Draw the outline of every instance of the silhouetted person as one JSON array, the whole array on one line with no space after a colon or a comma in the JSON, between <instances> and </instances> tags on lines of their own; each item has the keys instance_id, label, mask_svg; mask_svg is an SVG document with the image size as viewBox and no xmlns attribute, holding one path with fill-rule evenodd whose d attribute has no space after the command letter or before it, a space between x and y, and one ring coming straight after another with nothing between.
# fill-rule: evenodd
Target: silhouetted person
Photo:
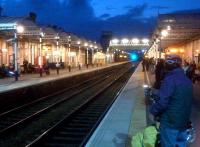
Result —
<instances>
[{"instance_id":1,"label":"silhouetted person","mask_svg":"<svg viewBox=\"0 0 200 147\"><path fill-rule=\"evenodd\" d=\"M160 89L161 82L164 78L164 60L163 59L159 59L155 69L155 79L154 88L156 89Z\"/></svg>"},{"instance_id":2,"label":"silhouetted person","mask_svg":"<svg viewBox=\"0 0 200 147\"><path fill-rule=\"evenodd\" d=\"M78 61L78 67L80 71L81 69L81 65Z\"/></svg>"},{"instance_id":3,"label":"silhouetted person","mask_svg":"<svg viewBox=\"0 0 200 147\"><path fill-rule=\"evenodd\" d=\"M195 62L193 61L189 66L186 72L187 77L194 83L195 81L195 77L194 79L195 74L196 66Z\"/></svg>"},{"instance_id":4,"label":"silhouetted person","mask_svg":"<svg viewBox=\"0 0 200 147\"><path fill-rule=\"evenodd\" d=\"M49 66L47 62L44 66L44 70L46 74L46 75L50 75Z\"/></svg>"},{"instance_id":5,"label":"silhouetted person","mask_svg":"<svg viewBox=\"0 0 200 147\"><path fill-rule=\"evenodd\" d=\"M143 70L142 70L144 73L145 69L145 58L143 58L142 63Z\"/></svg>"},{"instance_id":6,"label":"silhouetted person","mask_svg":"<svg viewBox=\"0 0 200 147\"><path fill-rule=\"evenodd\" d=\"M149 64L150 66L149 59L147 57L145 61L146 70L148 71L149 69Z\"/></svg>"},{"instance_id":7,"label":"silhouetted person","mask_svg":"<svg viewBox=\"0 0 200 147\"><path fill-rule=\"evenodd\" d=\"M56 65L56 69L58 75L59 73L60 63L57 62Z\"/></svg>"},{"instance_id":8,"label":"silhouetted person","mask_svg":"<svg viewBox=\"0 0 200 147\"><path fill-rule=\"evenodd\" d=\"M28 73L28 61L26 59L23 61L24 73Z\"/></svg>"},{"instance_id":9,"label":"silhouetted person","mask_svg":"<svg viewBox=\"0 0 200 147\"><path fill-rule=\"evenodd\" d=\"M14 72L15 81L18 81L19 73L17 70Z\"/></svg>"}]
</instances>

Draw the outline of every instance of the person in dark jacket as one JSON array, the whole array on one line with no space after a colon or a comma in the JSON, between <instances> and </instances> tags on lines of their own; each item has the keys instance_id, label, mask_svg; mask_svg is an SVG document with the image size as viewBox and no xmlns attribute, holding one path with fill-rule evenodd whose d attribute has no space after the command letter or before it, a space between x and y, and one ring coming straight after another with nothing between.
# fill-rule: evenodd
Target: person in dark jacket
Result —
<instances>
[{"instance_id":1,"label":"person in dark jacket","mask_svg":"<svg viewBox=\"0 0 200 147\"><path fill-rule=\"evenodd\" d=\"M186 72L186 74L190 80L194 83L195 83L195 75L196 65L194 61L191 63L190 64Z\"/></svg>"},{"instance_id":2,"label":"person in dark jacket","mask_svg":"<svg viewBox=\"0 0 200 147\"><path fill-rule=\"evenodd\" d=\"M163 59L159 59L155 69L155 82L153 87L156 89L160 89L161 82L164 78L164 60Z\"/></svg>"},{"instance_id":3,"label":"person in dark jacket","mask_svg":"<svg viewBox=\"0 0 200 147\"><path fill-rule=\"evenodd\" d=\"M143 70L142 70L144 73L145 69L145 58L144 56L142 60L142 64Z\"/></svg>"},{"instance_id":4,"label":"person in dark jacket","mask_svg":"<svg viewBox=\"0 0 200 147\"><path fill-rule=\"evenodd\" d=\"M182 59L177 56L170 56L166 59L165 64L165 69L167 70L167 74L165 76L164 80L162 81L160 89L156 92L153 93L159 98L159 99L152 104L150 108L150 112L155 116L159 116L160 120L160 125L161 145L163 147L186 147L187 145L187 134L186 130L189 122L190 121L191 105L193 93L192 95L192 84L190 80L188 79L184 73L183 69L181 67L181 60Z\"/></svg>"}]
</instances>

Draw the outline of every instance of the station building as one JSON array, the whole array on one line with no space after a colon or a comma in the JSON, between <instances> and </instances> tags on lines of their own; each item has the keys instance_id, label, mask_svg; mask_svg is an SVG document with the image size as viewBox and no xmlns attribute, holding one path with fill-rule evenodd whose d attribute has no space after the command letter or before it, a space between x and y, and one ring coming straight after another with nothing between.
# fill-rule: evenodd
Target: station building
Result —
<instances>
[{"instance_id":1,"label":"station building","mask_svg":"<svg viewBox=\"0 0 200 147\"><path fill-rule=\"evenodd\" d=\"M15 47L17 50L17 60L18 66L22 66L25 59L29 63L36 66L39 65L43 65L46 63L54 64L53 63L61 62L67 66L69 65L73 67L80 65L95 64L99 63L104 64L105 62L105 54L100 51L102 50L101 45L81 37L79 37L71 33L65 31L61 28L55 27L43 27L39 26L33 21L27 17L0 17L0 66L4 65L8 66L15 63ZM17 29L19 26L19 32Z\"/></svg>"},{"instance_id":2,"label":"station building","mask_svg":"<svg viewBox=\"0 0 200 147\"><path fill-rule=\"evenodd\" d=\"M172 54L176 54L180 55L183 59L189 62L194 61L199 64L200 60L200 13L182 13L178 14L174 13L175 14L163 14L159 15L156 28L154 31L152 38L152 43L150 48L148 52L148 56L150 57L159 58L163 58L167 55Z\"/></svg>"}]
</instances>

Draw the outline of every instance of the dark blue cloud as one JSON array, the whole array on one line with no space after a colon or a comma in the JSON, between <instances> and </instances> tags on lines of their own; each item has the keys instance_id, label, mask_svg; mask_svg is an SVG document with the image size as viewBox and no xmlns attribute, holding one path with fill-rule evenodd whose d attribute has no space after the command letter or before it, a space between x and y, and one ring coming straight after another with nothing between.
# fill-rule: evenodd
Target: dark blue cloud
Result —
<instances>
[{"instance_id":1,"label":"dark blue cloud","mask_svg":"<svg viewBox=\"0 0 200 147\"><path fill-rule=\"evenodd\" d=\"M130 36L139 35L150 35L151 30L154 26L155 18L142 18L144 11L150 7L146 4L140 5L133 7L129 7L127 13L125 14L112 17L111 18L109 14L105 14L100 17L95 17L94 10L91 4L91 0L64 0L61 2L57 0L20 0L16 1L10 0L1 0L1 3L4 9L3 12L4 15L15 16L22 16L27 15L31 11L36 12L38 16L37 22L41 24L52 25L57 25L63 27L67 31L71 32L94 39L98 39L101 33L101 31L106 30L113 31L114 34L119 35L126 35Z\"/></svg>"},{"instance_id":2,"label":"dark blue cloud","mask_svg":"<svg viewBox=\"0 0 200 147\"><path fill-rule=\"evenodd\" d=\"M156 19L155 17L145 18L144 19L143 15L146 9L148 9L149 6L146 4L142 4L144 5L140 5L133 7L128 7L127 5L126 9L128 9L127 13L123 14L124 15L119 15L112 17L108 18L104 23L104 29L105 29L109 30L111 27L114 34L115 35L125 37L125 36L129 37L130 36L150 36L152 32L155 25Z\"/></svg>"},{"instance_id":3,"label":"dark blue cloud","mask_svg":"<svg viewBox=\"0 0 200 147\"><path fill-rule=\"evenodd\" d=\"M127 14L123 15L125 16L130 17L137 17L142 16L145 10L148 9L148 6L145 2L144 4L133 7L129 6L128 8L128 6L126 7L128 10Z\"/></svg>"},{"instance_id":4,"label":"dark blue cloud","mask_svg":"<svg viewBox=\"0 0 200 147\"><path fill-rule=\"evenodd\" d=\"M159 10L164 9L170 9L170 7L166 6L154 5L149 8L151 9L155 9Z\"/></svg>"},{"instance_id":5,"label":"dark blue cloud","mask_svg":"<svg viewBox=\"0 0 200 147\"><path fill-rule=\"evenodd\" d=\"M107 10L114 10L117 9L111 6L107 6L106 9Z\"/></svg>"},{"instance_id":6,"label":"dark blue cloud","mask_svg":"<svg viewBox=\"0 0 200 147\"><path fill-rule=\"evenodd\" d=\"M102 15L101 14L100 18L105 19L110 17L110 14L107 13Z\"/></svg>"},{"instance_id":7,"label":"dark blue cloud","mask_svg":"<svg viewBox=\"0 0 200 147\"><path fill-rule=\"evenodd\" d=\"M173 12L174 13L180 13L178 14L185 13L200 13L200 9L193 9L191 10L181 10Z\"/></svg>"}]
</instances>

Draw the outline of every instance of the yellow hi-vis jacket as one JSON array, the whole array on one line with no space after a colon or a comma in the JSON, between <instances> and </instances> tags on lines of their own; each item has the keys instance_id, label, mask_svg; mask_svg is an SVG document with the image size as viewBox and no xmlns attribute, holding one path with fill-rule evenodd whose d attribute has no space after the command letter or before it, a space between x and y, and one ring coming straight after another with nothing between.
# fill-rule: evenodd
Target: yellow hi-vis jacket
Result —
<instances>
[{"instance_id":1,"label":"yellow hi-vis jacket","mask_svg":"<svg viewBox=\"0 0 200 147\"><path fill-rule=\"evenodd\" d=\"M131 147L155 147L156 140L157 134L158 133L156 128L154 127L156 126L148 126L150 127L146 127L144 131L140 132L139 132L135 135L132 137L131 142Z\"/></svg>"}]
</instances>

